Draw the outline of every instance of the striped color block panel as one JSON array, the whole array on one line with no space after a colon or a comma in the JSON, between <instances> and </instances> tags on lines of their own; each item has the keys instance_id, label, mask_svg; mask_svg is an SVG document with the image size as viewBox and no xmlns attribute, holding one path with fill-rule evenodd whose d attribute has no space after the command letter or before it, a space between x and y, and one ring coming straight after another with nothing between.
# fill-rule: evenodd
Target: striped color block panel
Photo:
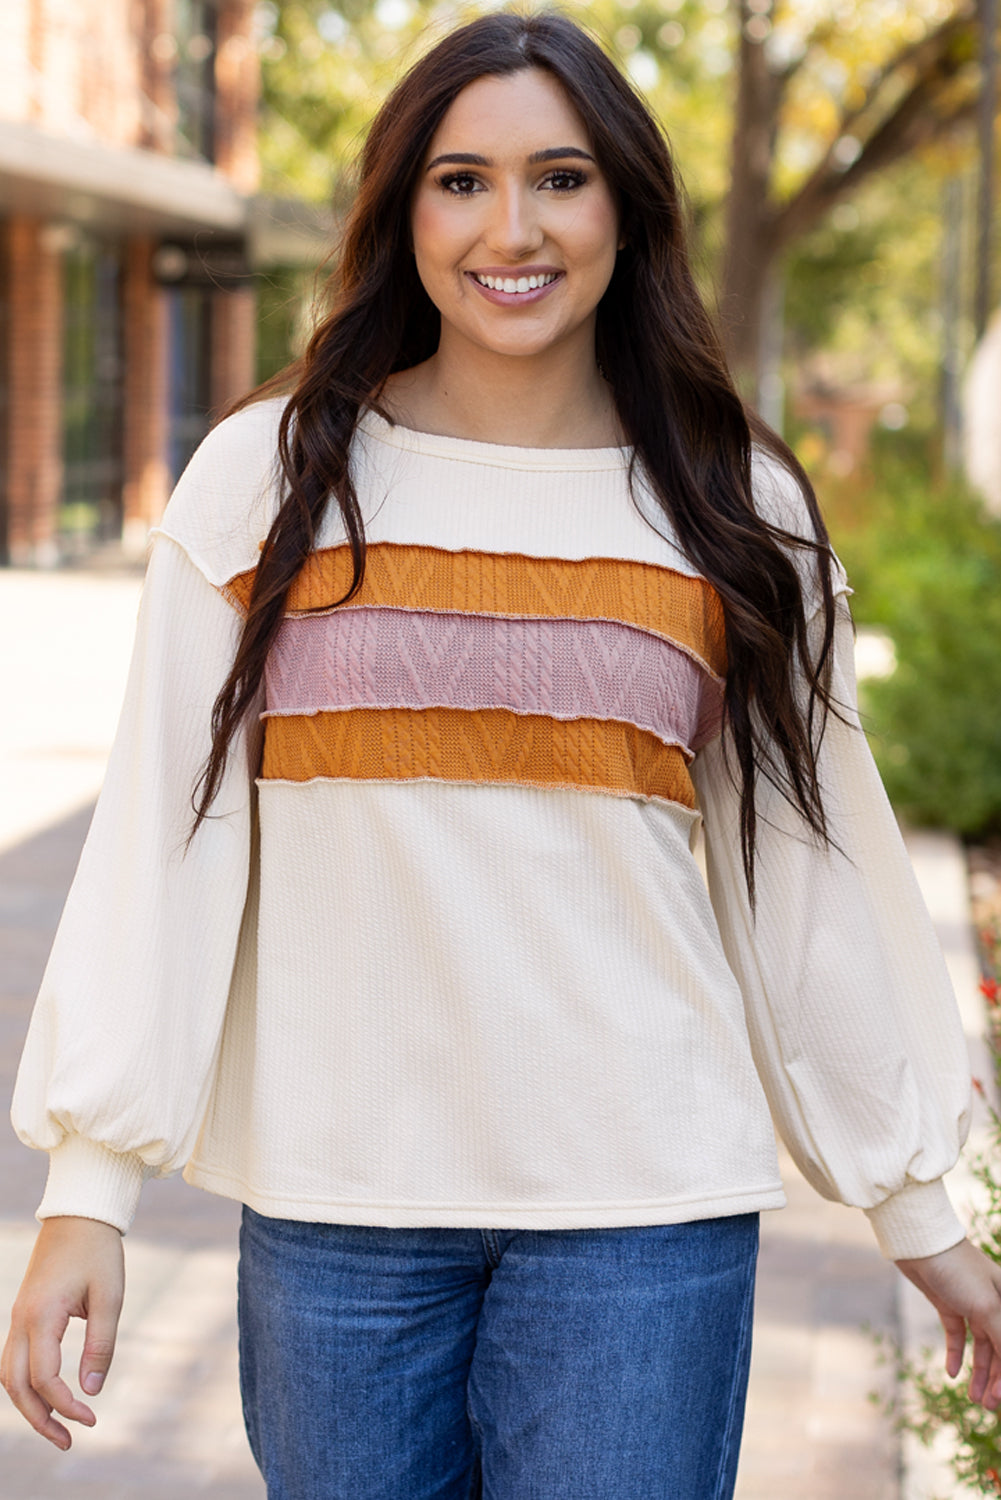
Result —
<instances>
[{"instance_id":1,"label":"striped color block panel","mask_svg":"<svg viewBox=\"0 0 1001 1500\"><path fill-rule=\"evenodd\" d=\"M725 664L723 617L718 597L705 580L649 564L605 559L574 561L384 544L370 545L363 586L347 605L337 605L350 583L350 554L345 546L314 553L294 584L266 673L264 780L306 781L316 779L439 780L570 788L695 805L687 765L696 749L720 732ZM226 585L227 595L246 607L254 576L245 572Z\"/></svg>"}]
</instances>

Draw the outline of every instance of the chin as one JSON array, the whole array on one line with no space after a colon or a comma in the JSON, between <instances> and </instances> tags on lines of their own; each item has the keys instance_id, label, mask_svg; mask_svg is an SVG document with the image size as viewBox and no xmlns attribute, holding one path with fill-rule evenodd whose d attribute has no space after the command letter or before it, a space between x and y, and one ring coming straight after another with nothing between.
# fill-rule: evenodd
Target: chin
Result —
<instances>
[{"instance_id":1,"label":"chin","mask_svg":"<svg viewBox=\"0 0 1001 1500\"><path fill-rule=\"evenodd\" d=\"M536 337L512 337L508 338L490 337L482 337L475 341L482 349L502 356L529 358L544 354L555 348L562 340L556 336L540 335Z\"/></svg>"}]
</instances>

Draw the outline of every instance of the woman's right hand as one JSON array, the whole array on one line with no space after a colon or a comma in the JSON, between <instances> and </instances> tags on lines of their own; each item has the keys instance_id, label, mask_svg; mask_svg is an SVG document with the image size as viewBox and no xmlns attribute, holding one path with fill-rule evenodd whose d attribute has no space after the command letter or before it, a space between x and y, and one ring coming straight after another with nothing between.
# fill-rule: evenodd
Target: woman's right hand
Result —
<instances>
[{"instance_id":1,"label":"woman's right hand","mask_svg":"<svg viewBox=\"0 0 1001 1500\"><path fill-rule=\"evenodd\" d=\"M85 1318L87 1327L79 1374L81 1388L90 1396L99 1393L111 1362L124 1292L124 1258L120 1231L104 1222L76 1217L57 1217L44 1220L12 1313L11 1326L0 1364L0 1380L14 1404L34 1429L63 1451L71 1447L71 1434L53 1413L90 1427L97 1421L89 1405L76 1398L60 1374L61 1342L71 1316Z\"/></svg>"}]
</instances>

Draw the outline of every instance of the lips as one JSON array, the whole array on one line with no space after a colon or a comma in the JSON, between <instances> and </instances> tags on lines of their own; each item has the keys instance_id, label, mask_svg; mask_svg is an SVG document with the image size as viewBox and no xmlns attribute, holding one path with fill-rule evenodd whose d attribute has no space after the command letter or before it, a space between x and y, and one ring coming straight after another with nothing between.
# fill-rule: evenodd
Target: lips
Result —
<instances>
[{"instance_id":1,"label":"lips","mask_svg":"<svg viewBox=\"0 0 1001 1500\"><path fill-rule=\"evenodd\" d=\"M466 272L466 277L479 296L496 305L511 308L531 306L552 294L554 288L565 279L566 273L551 267L521 267L515 275L505 268L493 268Z\"/></svg>"}]
</instances>

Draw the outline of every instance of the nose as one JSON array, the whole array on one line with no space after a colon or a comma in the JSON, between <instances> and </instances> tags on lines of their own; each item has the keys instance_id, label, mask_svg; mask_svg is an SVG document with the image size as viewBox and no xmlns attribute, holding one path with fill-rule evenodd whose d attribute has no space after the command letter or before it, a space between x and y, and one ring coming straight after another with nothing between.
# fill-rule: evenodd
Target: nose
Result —
<instances>
[{"instance_id":1,"label":"nose","mask_svg":"<svg viewBox=\"0 0 1001 1500\"><path fill-rule=\"evenodd\" d=\"M511 181L500 186L493 199L489 221L485 228L485 240L490 248L506 259L517 260L540 249L545 237L535 193L521 183Z\"/></svg>"}]
</instances>

